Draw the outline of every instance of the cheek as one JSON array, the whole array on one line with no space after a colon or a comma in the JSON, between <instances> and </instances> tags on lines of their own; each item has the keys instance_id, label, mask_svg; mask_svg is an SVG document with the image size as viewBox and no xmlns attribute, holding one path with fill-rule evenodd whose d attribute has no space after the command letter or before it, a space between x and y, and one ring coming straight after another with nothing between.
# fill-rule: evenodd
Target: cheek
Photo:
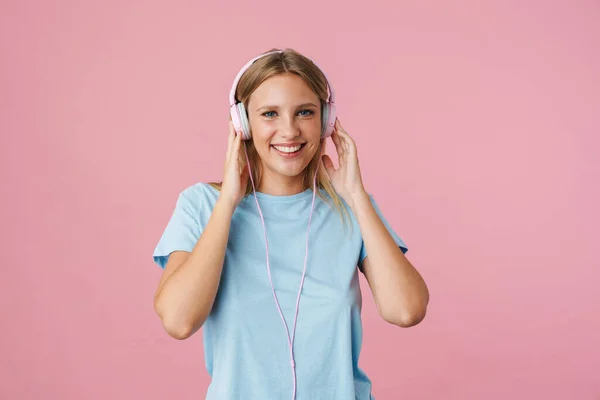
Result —
<instances>
[{"instance_id":1,"label":"cheek","mask_svg":"<svg viewBox=\"0 0 600 400\"><path fill-rule=\"evenodd\" d=\"M259 147L267 146L267 143L274 133L274 129L270 126L266 124L256 123L251 126L252 137L256 146Z\"/></svg>"},{"instance_id":2,"label":"cheek","mask_svg":"<svg viewBox=\"0 0 600 400\"><path fill-rule=\"evenodd\" d=\"M252 130L252 140L255 148L261 158L268 156L270 149L269 141L272 136L267 131L259 129L255 129L257 130Z\"/></svg>"}]
</instances>

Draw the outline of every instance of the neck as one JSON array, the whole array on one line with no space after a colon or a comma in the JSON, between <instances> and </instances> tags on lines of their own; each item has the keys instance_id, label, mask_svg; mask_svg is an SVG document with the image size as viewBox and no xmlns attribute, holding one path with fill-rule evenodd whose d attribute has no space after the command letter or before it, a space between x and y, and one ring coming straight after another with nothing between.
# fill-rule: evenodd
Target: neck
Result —
<instances>
[{"instance_id":1,"label":"neck","mask_svg":"<svg viewBox=\"0 0 600 400\"><path fill-rule=\"evenodd\" d=\"M287 196L297 194L303 192L306 188L303 182L303 176L301 175L293 177L281 176L273 176L266 168L261 177L261 181L257 188L257 191L263 193L276 196Z\"/></svg>"},{"instance_id":2,"label":"neck","mask_svg":"<svg viewBox=\"0 0 600 400\"><path fill-rule=\"evenodd\" d=\"M301 179L288 180L278 179L265 179L268 177L262 176L260 185L257 187L257 191L263 193L271 195L280 196L285 196L297 194L302 192L306 189L302 182L302 177L298 177Z\"/></svg>"}]
</instances>

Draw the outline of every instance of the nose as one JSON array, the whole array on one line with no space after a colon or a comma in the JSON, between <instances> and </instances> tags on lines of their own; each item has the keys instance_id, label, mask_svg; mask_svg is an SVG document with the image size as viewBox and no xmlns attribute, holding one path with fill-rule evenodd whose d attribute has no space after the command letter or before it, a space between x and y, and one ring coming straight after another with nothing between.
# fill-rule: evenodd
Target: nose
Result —
<instances>
[{"instance_id":1,"label":"nose","mask_svg":"<svg viewBox=\"0 0 600 400\"><path fill-rule=\"evenodd\" d=\"M279 132L282 137L287 138L293 138L298 136L299 132L298 125L296 120L293 116L289 117L281 118L280 121Z\"/></svg>"}]
</instances>

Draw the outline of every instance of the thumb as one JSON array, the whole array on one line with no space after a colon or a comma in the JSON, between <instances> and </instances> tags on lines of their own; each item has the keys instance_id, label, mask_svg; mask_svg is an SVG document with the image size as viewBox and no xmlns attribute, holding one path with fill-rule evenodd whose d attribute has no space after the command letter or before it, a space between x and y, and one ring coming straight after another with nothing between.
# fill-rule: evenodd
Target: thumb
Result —
<instances>
[{"instance_id":1,"label":"thumb","mask_svg":"<svg viewBox=\"0 0 600 400\"><path fill-rule=\"evenodd\" d=\"M246 184L248 180L249 176L249 170L247 164L244 164L244 165L241 172L240 177L242 184Z\"/></svg>"},{"instance_id":2,"label":"thumb","mask_svg":"<svg viewBox=\"0 0 600 400\"><path fill-rule=\"evenodd\" d=\"M322 161L328 175L331 178L332 175L335 171L333 162L329 156L325 154L325 155L322 156Z\"/></svg>"}]
</instances>

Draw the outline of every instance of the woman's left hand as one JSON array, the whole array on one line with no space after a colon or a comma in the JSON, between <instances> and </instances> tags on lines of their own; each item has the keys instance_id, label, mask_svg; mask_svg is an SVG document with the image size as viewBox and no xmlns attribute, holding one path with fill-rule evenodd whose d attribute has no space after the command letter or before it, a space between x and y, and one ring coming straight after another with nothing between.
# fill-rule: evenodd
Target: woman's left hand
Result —
<instances>
[{"instance_id":1,"label":"woman's left hand","mask_svg":"<svg viewBox=\"0 0 600 400\"><path fill-rule=\"evenodd\" d=\"M328 155L322 155L322 160L328 176L336 192L352 207L358 196L364 196L366 192L363 185L357 154L357 149L354 141L340 124L339 119L336 119L335 127L331 137L336 149L338 156L338 167L336 170L331 159Z\"/></svg>"}]
</instances>

